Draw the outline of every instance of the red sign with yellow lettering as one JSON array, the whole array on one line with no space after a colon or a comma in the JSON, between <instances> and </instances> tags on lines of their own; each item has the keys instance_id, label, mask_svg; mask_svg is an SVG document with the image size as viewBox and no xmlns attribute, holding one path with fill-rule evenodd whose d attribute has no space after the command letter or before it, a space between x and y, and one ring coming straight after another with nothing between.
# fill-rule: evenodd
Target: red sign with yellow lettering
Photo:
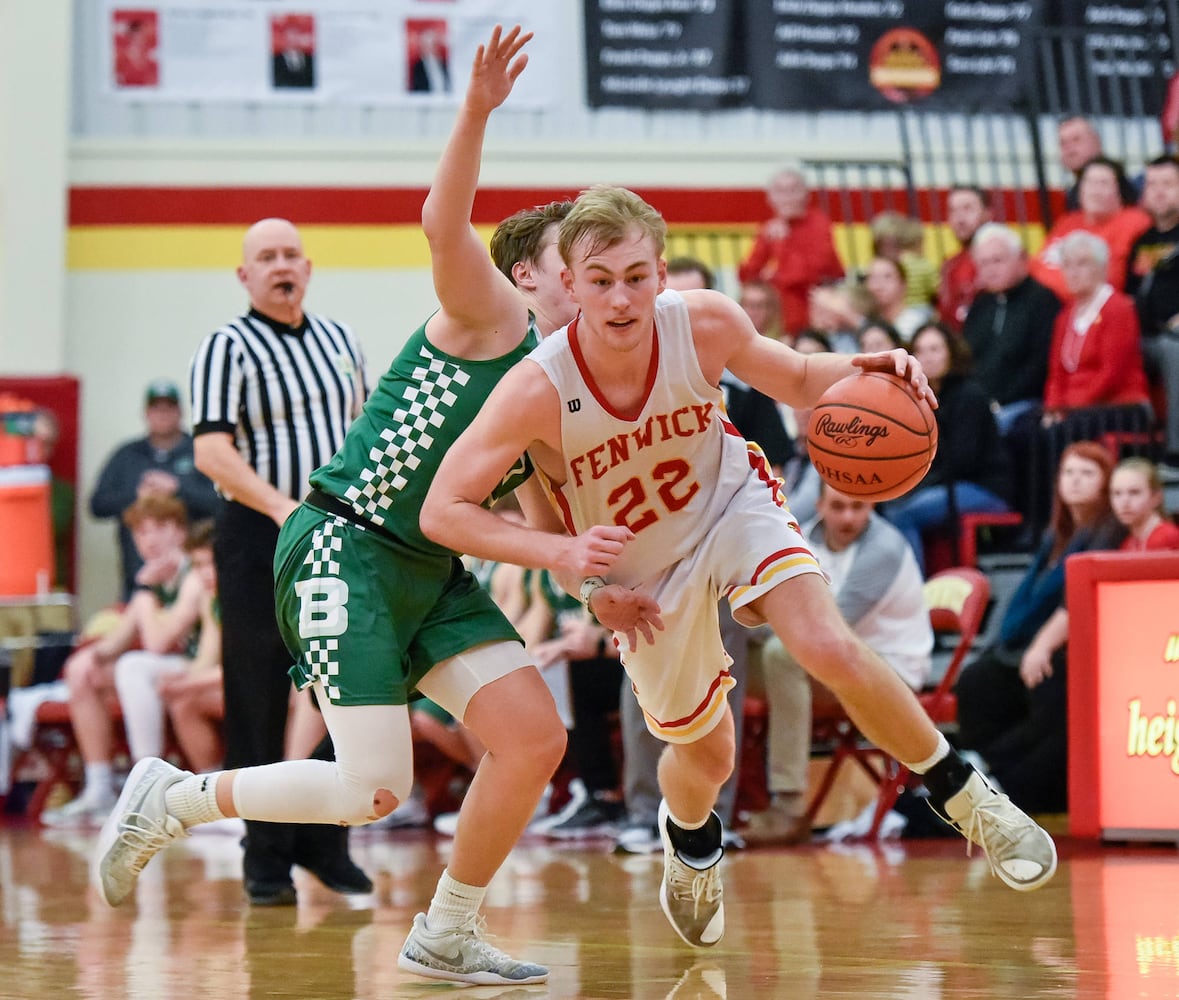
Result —
<instances>
[{"instance_id":1,"label":"red sign with yellow lettering","mask_svg":"<svg viewBox=\"0 0 1179 1000\"><path fill-rule=\"evenodd\" d=\"M1069 678L1070 744L1070 829L1075 834L1120 839L1179 840L1179 555L1094 553L1070 558L1067 571L1070 618Z\"/></svg>"}]
</instances>

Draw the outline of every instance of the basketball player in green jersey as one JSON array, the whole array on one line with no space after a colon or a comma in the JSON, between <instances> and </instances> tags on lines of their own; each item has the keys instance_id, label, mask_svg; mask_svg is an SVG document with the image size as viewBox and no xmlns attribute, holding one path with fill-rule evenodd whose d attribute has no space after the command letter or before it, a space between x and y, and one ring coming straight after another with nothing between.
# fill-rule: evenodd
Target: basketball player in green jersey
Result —
<instances>
[{"instance_id":1,"label":"basketball player in green jersey","mask_svg":"<svg viewBox=\"0 0 1179 1000\"><path fill-rule=\"evenodd\" d=\"M276 557L276 603L283 635L298 661L291 672L299 686L313 686L336 749L337 761L293 761L193 777L153 758L138 763L98 841L94 880L105 901L116 906L132 892L138 873L157 851L193 825L229 816L268 821L361 825L385 816L410 794L413 770L408 701L417 690L472 728L487 749L463 804L450 861L427 913L418 915L398 961L402 968L430 977L477 984L525 984L545 981L548 969L513 959L481 938L479 910L487 885L521 835L564 752L566 735L549 692L515 631L453 552L426 539L417 524L420 504L444 452L475 415L497 381L545 335L573 319L576 309L561 281L555 231L568 206L552 205L520 213L499 226L492 242L494 264L470 222L486 124L491 111L505 100L527 59L520 51L532 35L497 28L476 56L468 89L422 212L440 310L412 335L370 398L335 458L311 476L312 493L282 526ZM567 543L567 577L576 580L607 570L629 536L626 528L612 527ZM620 614L645 628L647 600L614 587ZM522 460L493 493L513 488L530 470ZM538 489L526 511L554 527Z\"/></svg>"}]
</instances>

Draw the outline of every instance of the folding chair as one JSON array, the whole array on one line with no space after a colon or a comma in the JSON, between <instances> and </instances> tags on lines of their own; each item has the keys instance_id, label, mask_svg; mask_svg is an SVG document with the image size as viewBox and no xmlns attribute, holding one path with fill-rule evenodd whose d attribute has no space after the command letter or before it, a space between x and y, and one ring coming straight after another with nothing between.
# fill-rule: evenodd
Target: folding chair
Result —
<instances>
[{"instance_id":1,"label":"folding chair","mask_svg":"<svg viewBox=\"0 0 1179 1000\"><path fill-rule=\"evenodd\" d=\"M957 699L953 690L961 667L980 629L990 598L990 580L980 571L971 567L954 567L939 572L925 583L924 592L935 637L935 650L950 645L951 655L945 671L937 685L918 693L918 700L934 724L940 727L956 723ZM840 707L828 714L813 720L813 741L834 744L833 758L808 808L807 815L812 822L833 787L838 770L849 759L855 761L872 779L878 787L875 815L866 839L876 839L884 818L913 778L909 769L866 740Z\"/></svg>"}]
</instances>

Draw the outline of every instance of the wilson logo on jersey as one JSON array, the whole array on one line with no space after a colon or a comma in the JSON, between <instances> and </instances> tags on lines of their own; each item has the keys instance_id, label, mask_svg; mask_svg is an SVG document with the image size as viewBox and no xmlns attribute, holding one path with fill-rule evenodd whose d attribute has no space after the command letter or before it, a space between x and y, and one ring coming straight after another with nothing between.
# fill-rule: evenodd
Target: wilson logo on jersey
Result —
<instances>
[{"instance_id":1,"label":"wilson logo on jersey","mask_svg":"<svg viewBox=\"0 0 1179 1000\"><path fill-rule=\"evenodd\" d=\"M566 401L567 408L570 413L575 413L580 411L581 407L581 402L579 398Z\"/></svg>"}]
</instances>

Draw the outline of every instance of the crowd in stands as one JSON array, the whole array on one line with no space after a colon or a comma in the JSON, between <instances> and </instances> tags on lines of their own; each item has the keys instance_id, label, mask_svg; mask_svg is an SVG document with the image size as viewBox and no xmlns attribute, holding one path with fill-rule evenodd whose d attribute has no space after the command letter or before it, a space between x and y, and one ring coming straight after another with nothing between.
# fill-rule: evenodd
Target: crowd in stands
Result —
<instances>
[{"instance_id":1,"label":"crowd in stands","mask_svg":"<svg viewBox=\"0 0 1179 1000\"><path fill-rule=\"evenodd\" d=\"M1074 117L1059 125L1061 163L1076 177L1062 214L1033 254L1015 229L1000 222L986 190L957 185L946 196L944 216L958 247L937 266L926 257L923 223L892 211L871 220L872 254L864 269L848 273L836 250L831 221L814 207L803 170L785 166L766 185L769 213L737 271L737 298L759 333L805 352L909 350L920 360L941 403L936 413L940 445L930 472L915 490L878 507L822 487L805 448L809 414L783 407L727 372L720 383L729 417L784 481L791 506L830 577L842 612L914 689L928 682L932 639L920 587L931 570L927 540L954 531L962 514L1020 512L1028 567L990 645L970 662L958 681L959 747L971 751L1020 807L1038 812L1067 809L1067 613L1064 607L1064 563L1071 554L1097 549L1179 549L1179 530L1163 508L1163 480L1179 478L1179 162L1163 155L1146 166L1141 190L1102 149L1091 123ZM120 611L109 633L75 651L63 670L85 777L77 797L42 816L49 826L101 815L114 804L114 721L121 715L132 758L162 755L168 731L191 767L210 771L222 762L219 618L208 518L221 500L192 463L192 439L181 429L179 388L155 381L146 393L147 435L120 448L103 467L89 504L95 517L119 517L123 574ZM568 769L578 777L565 807L539 818L533 829L559 839L614 834L621 851L656 851L657 743L648 733L610 636L545 574L505 567L473 567L526 640L560 700L571 732ZM750 662L761 661L769 710L768 809L750 818L745 834L751 844L794 844L811 838L806 786L811 706L832 696L815 686L774 636L736 626L722 600L722 621L738 687L731 698L740 746L742 696ZM413 709L413 733L472 774L484 750L458 721L426 702ZM673 258L668 265L669 288L714 288L712 269L695 258ZM417 792L381 826L420 826L432 819ZM717 804L727 828L736 820L736 773ZM1144 456L1118 460L1125 431Z\"/></svg>"}]
</instances>

